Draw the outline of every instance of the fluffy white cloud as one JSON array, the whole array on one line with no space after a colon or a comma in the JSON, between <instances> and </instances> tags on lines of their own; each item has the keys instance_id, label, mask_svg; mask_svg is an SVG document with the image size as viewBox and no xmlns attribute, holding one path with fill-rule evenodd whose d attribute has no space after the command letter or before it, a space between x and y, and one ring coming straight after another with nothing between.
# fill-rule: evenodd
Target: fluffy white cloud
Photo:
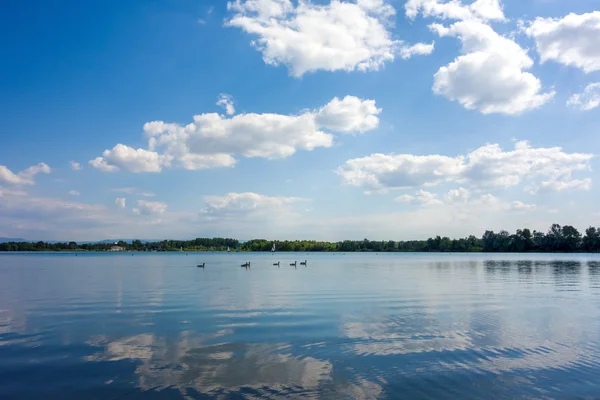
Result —
<instances>
[{"instance_id":1,"label":"fluffy white cloud","mask_svg":"<svg viewBox=\"0 0 600 400\"><path fill-rule=\"evenodd\" d=\"M111 165L108 164L107 160L101 157L98 157L94 159L89 161L89 164L93 167L102 171L107 172L114 172L118 171L118 167Z\"/></svg>"},{"instance_id":2,"label":"fluffy white cloud","mask_svg":"<svg viewBox=\"0 0 600 400\"><path fill-rule=\"evenodd\" d=\"M309 1L300 1L296 6L289 0L236 0L228 3L228 9L234 14L225 25L239 28L258 39L252 41L252 45L262 53L265 63L272 65L286 64L291 75L299 77L308 72L319 70L333 71L340 70L351 71L355 70L364 71L380 69L386 62L393 61L402 49L407 47L402 41L394 39L389 29L392 25L392 19L395 15L395 9L383 0L357 0L353 2L333 0L328 4L314 4ZM413 54L425 54L414 51Z\"/></svg>"},{"instance_id":3,"label":"fluffy white cloud","mask_svg":"<svg viewBox=\"0 0 600 400\"><path fill-rule=\"evenodd\" d=\"M435 17L444 19L467 20L486 20L505 21L501 0L477 0L470 4L466 5L457 0L408 0L405 6L406 15L411 19L415 19L420 12L425 17Z\"/></svg>"},{"instance_id":4,"label":"fluffy white cloud","mask_svg":"<svg viewBox=\"0 0 600 400\"><path fill-rule=\"evenodd\" d=\"M165 212L167 208L167 204L163 202L153 202L142 200L137 200L137 208L134 208L133 210L135 214L150 215L154 215L161 214Z\"/></svg>"},{"instance_id":5,"label":"fluffy white cloud","mask_svg":"<svg viewBox=\"0 0 600 400\"><path fill-rule=\"evenodd\" d=\"M115 200L115 204L118 208L123 209L125 209L126 205L126 198L116 198Z\"/></svg>"},{"instance_id":6,"label":"fluffy white cloud","mask_svg":"<svg viewBox=\"0 0 600 400\"><path fill-rule=\"evenodd\" d=\"M40 163L30 167L16 174L12 172L9 168L3 165L0 165L0 182L11 184L20 185L32 185L35 183L34 180L35 175L42 173L48 174L52 171L49 166L44 163Z\"/></svg>"},{"instance_id":7,"label":"fluffy white cloud","mask_svg":"<svg viewBox=\"0 0 600 400\"><path fill-rule=\"evenodd\" d=\"M195 170L219 167L233 167L237 161L234 155L272 159L289 157L299 150L312 150L319 147L331 147L334 139L333 133L362 133L376 128L379 123L378 115L381 111L372 100L363 100L353 96L347 96L342 99L335 98L321 109L306 111L298 115L262 114L239 114L230 118L214 113L193 116L193 122L185 126L161 121L148 122L143 126L148 139L148 150L142 149L135 150L122 144L117 145L113 150L106 150L100 158L90 161L91 165L105 171L115 171L122 167L133 172L157 172L173 163L177 166L190 170Z\"/></svg>"},{"instance_id":8,"label":"fluffy white cloud","mask_svg":"<svg viewBox=\"0 0 600 400\"><path fill-rule=\"evenodd\" d=\"M513 151L503 151L498 144L485 145L466 155L451 157L439 155L418 156L409 154L375 154L362 158L348 160L345 164L338 168L337 172L346 183L364 188L368 191L385 191L395 189L434 185L444 182L466 183L479 187L506 187L515 186L527 181L535 183L539 178L545 178L547 182L553 181L553 185L561 185L565 189L582 189L582 185L572 178L573 173L579 171L589 171L593 154L573 153L565 153L560 147L546 148L533 148L526 142L517 142Z\"/></svg>"},{"instance_id":9,"label":"fluffy white cloud","mask_svg":"<svg viewBox=\"0 0 600 400\"><path fill-rule=\"evenodd\" d=\"M401 155L385 154L375 154L362 158L348 160L345 164L337 169L337 173L343 178L345 182L351 185L363 187L367 190L386 191L390 189L401 189L436 184L443 180L450 179L460 176L464 168L464 161L462 157L453 158L440 155L421 156L406 154Z\"/></svg>"},{"instance_id":10,"label":"fluffy white cloud","mask_svg":"<svg viewBox=\"0 0 600 400\"><path fill-rule=\"evenodd\" d=\"M484 114L499 113L513 115L540 107L554 97L555 93L551 91L544 91L540 80L528 71L534 64L527 52L514 41L495 32L486 22L493 21L505 21L501 0L477 0L468 5L458 0L410 0L405 4L406 15L413 20L420 12L423 16L459 21L447 26L436 24L430 25L430 29L442 37L448 36L460 38L462 45L461 54L452 63L440 68L434 77L433 91L461 104L467 109L476 110Z\"/></svg>"},{"instance_id":11,"label":"fluffy white cloud","mask_svg":"<svg viewBox=\"0 0 600 400\"><path fill-rule=\"evenodd\" d=\"M69 195L74 196L79 196L80 194L81 193L75 190L70 190L68 193Z\"/></svg>"},{"instance_id":12,"label":"fluffy white cloud","mask_svg":"<svg viewBox=\"0 0 600 400\"><path fill-rule=\"evenodd\" d=\"M80 163L75 161L70 161L70 165L71 169L75 171L83 169Z\"/></svg>"},{"instance_id":13,"label":"fluffy white cloud","mask_svg":"<svg viewBox=\"0 0 600 400\"><path fill-rule=\"evenodd\" d=\"M525 33L535 40L537 52L539 53L542 63L551 60L567 66L573 66L581 69L587 73L600 70L600 10L580 15L572 13L561 19L549 18L537 18L525 28Z\"/></svg>"},{"instance_id":14,"label":"fluffy white cloud","mask_svg":"<svg viewBox=\"0 0 600 400\"><path fill-rule=\"evenodd\" d=\"M8 167L1 165L0 166L0 178L3 182L13 184L17 184L22 183L22 179L16 174L13 173Z\"/></svg>"},{"instance_id":15,"label":"fluffy white cloud","mask_svg":"<svg viewBox=\"0 0 600 400\"><path fill-rule=\"evenodd\" d=\"M462 43L462 54L447 66L441 67L434 77L433 91L461 104L467 109L479 111L484 114L499 113L513 115L540 107L554 97L554 91L543 92L541 81L528 71L533 65L533 60L528 56L527 51L520 47L516 42L498 34L490 26L478 21L468 20L454 23L448 27L438 24L433 24L429 27L441 37L447 36L458 37Z\"/></svg>"},{"instance_id":16,"label":"fluffy white cloud","mask_svg":"<svg viewBox=\"0 0 600 400\"><path fill-rule=\"evenodd\" d=\"M234 101L232 97L230 95L226 94L221 94L216 104L223 107L225 110L227 115L231 115L235 114L235 110Z\"/></svg>"},{"instance_id":17,"label":"fluffy white cloud","mask_svg":"<svg viewBox=\"0 0 600 400\"><path fill-rule=\"evenodd\" d=\"M569 99L567 104L571 106L576 107L584 111L588 111L600 106L600 82L588 85L585 89L583 93L574 95Z\"/></svg>"},{"instance_id":18,"label":"fluffy white cloud","mask_svg":"<svg viewBox=\"0 0 600 400\"><path fill-rule=\"evenodd\" d=\"M118 171L120 167L136 173L143 172L160 172L164 166L170 166L170 157L158 154L156 152L143 149L134 149L128 146L122 144L118 144L111 150L104 150L103 157L99 157L94 160L90 161L90 165L107 172Z\"/></svg>"},{"instance_id":19,"label":"fluffy white cloud","mask_svg":"<svg viewBox=\"0 0 600 400\"><path fill-rule=\"evenodd\" d=\"M396 201L415 205L430 206L440 205L444 203L436 197L438 196L428 191L419 190L414 196L406 194L400 196L396 198Z\"/></svg>"},{"instance_id":20,"label":"fluffy white cloud","mask_svg":"<svg viewBox=\"0 0 600 400\"><path fill-rule=\"evenodd\" d=\"M377 128L380 120L377 116L382 110L378 109L374 100L363 100L353 96L347 96L340 100L336 97L330 101L327 105L321 108L316 115L315 121L318 126L325 129L336 132L342 132L346 133L351 132L363 133Z\"/></svg>"}]
</instances>

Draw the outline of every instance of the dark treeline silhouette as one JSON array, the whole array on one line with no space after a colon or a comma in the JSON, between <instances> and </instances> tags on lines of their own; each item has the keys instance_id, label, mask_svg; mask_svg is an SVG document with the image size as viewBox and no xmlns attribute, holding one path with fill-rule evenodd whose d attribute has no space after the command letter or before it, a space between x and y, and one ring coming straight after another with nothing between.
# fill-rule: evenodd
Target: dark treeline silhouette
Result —
<instances>
[{"instance_id":1,"label":"dark treeline silhouette","mask_svg":"<svg viewBox=\"0 0 600 400\"><path fill-rule=\"evenodd\" d=\"M499 232L486 231L480 239L474 236L458 239L439 236L425 240L399 241L374 241L366 239L359 241L348 240L337 242L312 241L306 240L284 241L275 241L277 251L312 252L600 252L600 230L593 227L588 228L583 236L576 228L568 225L562 226L554 223L546 233L521 228L513 234L503 230ZM241 243L237 240L228 238L198 238L190 241L168 240L156 242L143 242L138 240L128 243L121 241L115 244L99 243L76 243L14 242L0 243L0 251L109 251L113 250L136 251L224 251L228 248L232 251L270 251L274 241L256 239Z\"/></svg>"}]
</instances>

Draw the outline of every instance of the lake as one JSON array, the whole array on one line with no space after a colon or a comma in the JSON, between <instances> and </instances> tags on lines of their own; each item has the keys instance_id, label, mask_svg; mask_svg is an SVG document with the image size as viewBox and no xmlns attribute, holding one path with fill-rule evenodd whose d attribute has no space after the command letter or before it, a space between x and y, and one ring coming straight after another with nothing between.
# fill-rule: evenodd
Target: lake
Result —
<instances>
[{"instance_id":1,"label":"lake","mask_svg":"<svg viewBox=\"0 0 600 400\"><path fill-rule=\"evenodd\" d=\"M330 254L254 253L204 254L0 254L0 399L254 399L258 398L369 399L600 399L600 257L595 255L534 255ZM250 260L250 270L239 266ZM297 269L288 265L298 259ZM206 261L206 269L195 267Z\"/></svg>"}]
</instances>

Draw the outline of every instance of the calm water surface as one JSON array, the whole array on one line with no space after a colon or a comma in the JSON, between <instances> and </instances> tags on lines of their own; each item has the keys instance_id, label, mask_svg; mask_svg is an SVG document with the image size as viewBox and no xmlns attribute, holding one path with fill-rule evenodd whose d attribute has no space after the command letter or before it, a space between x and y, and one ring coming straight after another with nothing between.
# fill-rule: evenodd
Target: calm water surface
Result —
<instances>
[{"instance_id":1,"label":"calm water surface","mask_svg":"<svg viewBox=\"0 0 600 400\"><path fill-rule=\"evenodd\" d=\"M134 254L0 254L0 399L248 399L252 398L383 399L600 399L600 256L557 255L513 255L283 254ZM308 259L308 266L289 267L289 261ZM248 260L253 264L248 270L238 266ZM199 262L207 262L204 270L194 267ZM280 259L281 268L271 264Z\"/></svg>"}]
</instances>

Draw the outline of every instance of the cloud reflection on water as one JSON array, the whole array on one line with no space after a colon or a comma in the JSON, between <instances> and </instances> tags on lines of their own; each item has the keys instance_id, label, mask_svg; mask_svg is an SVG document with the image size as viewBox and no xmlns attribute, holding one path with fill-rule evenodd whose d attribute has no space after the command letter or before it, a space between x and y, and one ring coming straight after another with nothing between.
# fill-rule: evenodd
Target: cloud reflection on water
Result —
<instances>
[{"instance_id":1,"label":"cloud reflection on water","mask_svg":"<svg viewBox=\"0 0 600 400\"><path fill-rule=\"evenodd\" d=\"M139 362L135 372L138 378L138 387L142 390L158 390L166 388L176 388L184 394L190 389L206 394L221 394L251 389L256 395L267 395L315 392L321 384L331 379L332 364L328 361L313 358L292 355L289 345L252 344L232 343L208 344L209 341L231 333L226 330L216 335L202 336L189 332L182 332L179 338L173 341L150 334L141 334L110 341L105 337L98 337L88 343L92 346L104 346L104 350L85 358L87 362L103 362L129 360Z\"/></svg>"}]
</instances>

